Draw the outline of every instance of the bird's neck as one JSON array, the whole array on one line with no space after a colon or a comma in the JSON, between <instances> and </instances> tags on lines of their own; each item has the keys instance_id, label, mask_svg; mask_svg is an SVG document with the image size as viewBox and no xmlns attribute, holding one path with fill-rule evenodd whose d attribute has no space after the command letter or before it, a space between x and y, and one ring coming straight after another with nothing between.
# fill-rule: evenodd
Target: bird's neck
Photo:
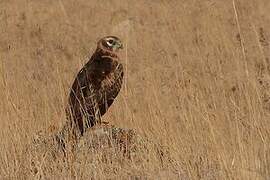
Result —
<instances>
[{"instance_id":1,"label":"bird's neck","mask_svg":"<svg viewBox=\"0 0 270 180\"><path fill-rule=\"evenodd\" d=\"M90 61L91 63L91 67L93 71L92 71L93 73L91 74L92 78L95 82L95 84L99 84L105 79L111 75L115 70L118 64L118 57L112 56L110 55L112 54L107 54L103 52L99 51L96 51L93 55Z\"/></svg>"},{"instance_id":2,"label":"bird's neck","mask_svg":"<svg viewBox=\"0 0 270 180\"><path fill-rule=\"evenodd\" d=\"M98 47L95 52L95 54L99 55L100 56L107 56L113 58L118 58L118 57L117 53L110 50L108 50L102 47Z\"/></svg>"}]
</instances>

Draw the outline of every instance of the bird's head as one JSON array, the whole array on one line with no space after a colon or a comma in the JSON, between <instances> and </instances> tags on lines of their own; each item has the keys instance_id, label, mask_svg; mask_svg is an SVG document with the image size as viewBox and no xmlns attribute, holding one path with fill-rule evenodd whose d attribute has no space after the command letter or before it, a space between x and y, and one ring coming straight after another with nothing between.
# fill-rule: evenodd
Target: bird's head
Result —
<instances>
[{"instance_id":1,"label":"bird's head","mask_svg":"<svg viewBox=\"0 0 270 180\"><path fill-rule=\"evenodd\" d=\"M98 46L97 48L102 50L104 53L108 53L114 56L117 56L117 54L119 50L119 49L123 49L123 45L121 41L118 37L114 36L107 36L99 40L97 46Z\"/></svg>"}]
</instances>

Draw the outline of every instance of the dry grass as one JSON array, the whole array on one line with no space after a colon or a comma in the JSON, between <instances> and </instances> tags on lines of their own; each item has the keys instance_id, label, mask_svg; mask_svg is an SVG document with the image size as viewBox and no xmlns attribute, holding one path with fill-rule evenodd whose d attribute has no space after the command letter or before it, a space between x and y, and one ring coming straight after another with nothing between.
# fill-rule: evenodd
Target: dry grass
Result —
<instances>
[{"instance_id":1,"label":"dry grass","mask_svg":"<svg viewBox=\"0 0 270 180\"><path fill-rule=\"evenodd\" d=\"M209 179L212 172L218 173L219 179L266 179L270 177L270 50L269 42L270 38L270 0L230 0L224 1L198 0L146 1L140 0L120 1L68 0L0 0L0 125L1 129L0 136L0 178L19 178L24 176L20 170L26 163L20 160L26 155L24 149L38 131L46 129L50 133L52 127L59 127L64 120L64 107L67 101L66 96L75 75L93 51L99 38L106 35L113 34L121 37L126 44L122 57L126 72L125 84L116 102L104 118L112 123L122 127L132 128L145 135L168 146L171 153L190 179ZM132 166L135 174L148 168L143 166L137 167ZM83 171L78 174L77 178L86 178ZM168 175L158 177L165 180ZM151 178L151 171L147 176ZM67 172L66 177L71 178ZM124 168L122 173L127 172Z\"/></svg>"}]
</instances>

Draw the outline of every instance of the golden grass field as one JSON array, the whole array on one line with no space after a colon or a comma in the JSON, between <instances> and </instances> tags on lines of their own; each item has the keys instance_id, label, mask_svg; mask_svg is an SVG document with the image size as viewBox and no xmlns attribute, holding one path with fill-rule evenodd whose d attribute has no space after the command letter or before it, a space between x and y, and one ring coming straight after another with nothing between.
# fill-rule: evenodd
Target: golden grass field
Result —
<instances>
[{"instance_id":1,"label":"golden grass field","mask_svg":"<svg viewBox=\"0 0 270 180\"><path fill-rule=\"evenodd\" d=\"M32 178L22 172L20 168L31 165L22 160L32 154L24 151L36 133L42 130L49 133L62 126L65 119L64 111L70 86L76 74L96 48L96 43L102 36L115 35L120 37L124 43L125 49L120 55L125 68L125 82L120 93L109 112L104 116L104 120L121 127L134 129L139 133L159 142L168 147L170 152L187 178L192 179L270 179L270 12L270 0L226 0L222 1L206 0L176 0L166 1L120 0L116 1L108 0L0 0L0 128L0 179L17 179ZM114 177L125 179L127 174L146 174L147 179L157 179L152 175L160 173L151 169L149 163L144 166L132 166L131 170L124 169L117 172ZM169 174L160 174L159 179L174 179ZM101 175L104 173L101 169L94 179L110 178ZM74 178L67 172L60 177L66 179ZM77 179L85 178L82 172L76 175Z\"/></svg>"}]
</instances>

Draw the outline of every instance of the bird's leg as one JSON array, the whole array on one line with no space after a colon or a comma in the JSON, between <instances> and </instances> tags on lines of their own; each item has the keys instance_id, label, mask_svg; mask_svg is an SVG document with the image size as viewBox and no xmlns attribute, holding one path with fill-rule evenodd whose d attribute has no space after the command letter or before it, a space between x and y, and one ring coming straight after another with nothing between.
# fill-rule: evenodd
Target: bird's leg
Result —
<instances>
[{"instance_id":1,"label":"bird's leg","mask_svg":"<svg viewBox=\"0 0 270 180\"><path fill-rule=\"evenodd\" d=\"M107 125L110 123L107 121L101 121L102 124Z\"/></svg>"},{"instance_id":2,"label":"bird's leg","mask_svg":"<svg viewBox=\"0 0 270 180\"><path fill-rule=\"evenodd\" d=\"M107 125L110 123L106 121L102 121L102 119L101 115L100 110L97 110L95 116L97 126L98 125Z\"/></svg>"},{"instance_id":3,"label":"bird's leg","mask_svg":"<svg viewBox=\"0 0 270 180\"><path fill-rule=\"evenodd\" d=\"M95 113L96 124L99 124L100 126L101 122L101 115L99 109L100 108L98 108Z\"/></svg>"}]
</instances>

